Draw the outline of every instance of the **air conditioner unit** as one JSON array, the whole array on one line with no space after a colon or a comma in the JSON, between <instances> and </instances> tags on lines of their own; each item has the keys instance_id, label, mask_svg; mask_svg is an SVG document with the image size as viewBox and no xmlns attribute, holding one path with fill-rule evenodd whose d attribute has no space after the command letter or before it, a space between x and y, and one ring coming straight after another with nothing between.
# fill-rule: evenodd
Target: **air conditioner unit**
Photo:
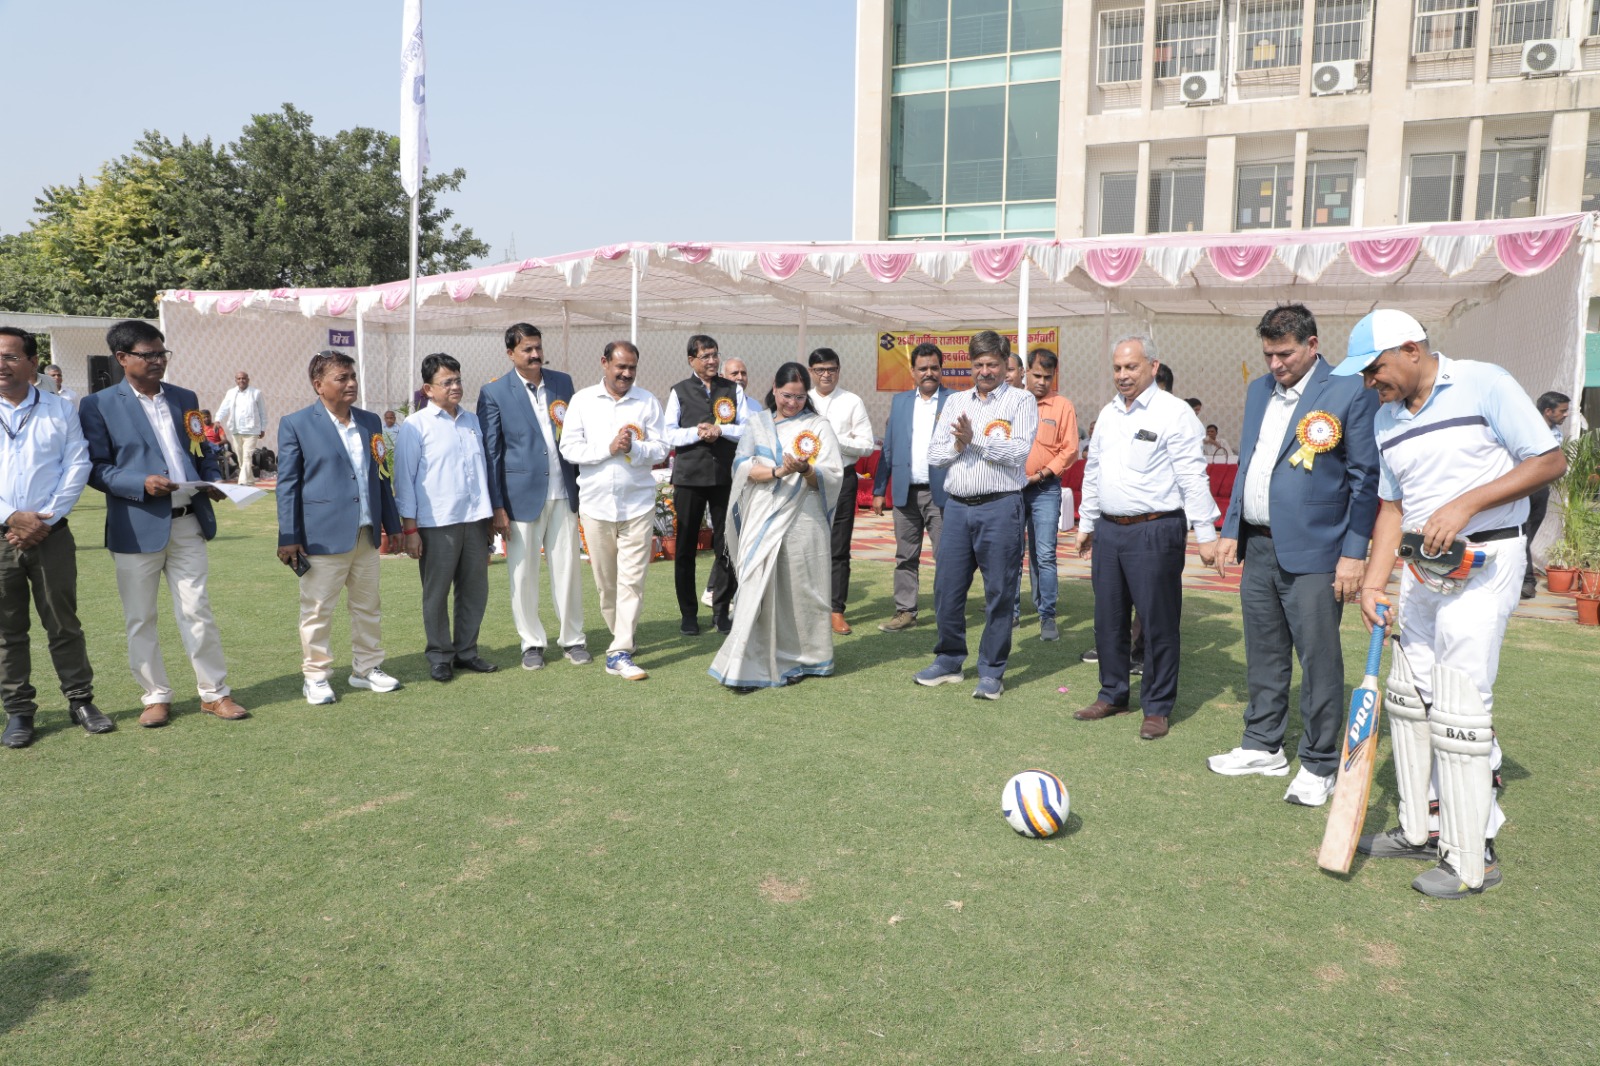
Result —
<instances>
[{"instance_id":1,"label":"air conditioner unit","mask_svg":"<svg viewBox=\"0 0 1600 1066\"><path fill-rule=\"evenodd\" d=\"M1570 39L1541 39L1524 42L1521 60L1521 72L1524 77L1534 77L1559 74L1574 69L1574 42Z\"/></svg>"},{"instance_id":2,"label":"air conditioner unit","mask_svg":"<svg viewBox=\"0 0 1600 1066\"><path fill-rule=\"evenodd\" d=\"M1314 68L1311 83L1311 94L1316 95L1327 95L1347 93L1356 90L1358 86L1357 60L1339 60L1321 63Z\"/></svg>"},{"instance_id":3,"label":"air conditioner unit","mask_svg":"<svg viewBox=\"0 0 1600 1066\"><path fill-rule=\"evenodd\" d=\"M1216 70L1184 74L1181 79L1180 94L1182 101L1187 105L1195 105L1212 103L1221 99L1221 78Z\"/></svg>"}]
</instances>

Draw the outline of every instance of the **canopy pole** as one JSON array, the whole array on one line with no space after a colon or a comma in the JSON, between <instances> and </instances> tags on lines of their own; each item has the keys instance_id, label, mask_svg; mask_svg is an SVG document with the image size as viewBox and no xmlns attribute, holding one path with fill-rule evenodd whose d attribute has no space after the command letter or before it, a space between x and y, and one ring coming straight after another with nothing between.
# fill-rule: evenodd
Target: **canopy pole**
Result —
<instances>
[{"instance_id":1,"label":"canopy pole","mask_svg":"<svg viewBox=\"0 0 1600 1066\"><path fill-rule=\"evenodd\" d=\"M1025 368L1028 363L1029 337L1030 264L1028 257L1024 254L1021 264L1021 271L1019 283L1018 310L1018 349L1016 353Z\"/></svg>"},{"instance_id":2,"label":"canopy pole","mask_svg":"<svg viewBox=\"0 0 1600 1066\"><path fill-rule=\"evenodd\" d=\"M797 356L795 361L805 364L807 352L808 310L808 304L804 293L801 293L798 308Z\"/></svg>"},{"instance_id":3,"label":"canopy pole","mask_svg":"<svg viewBox=\"0 0 1600 1066\"><path fill-rule=\"evenodd\" d=\"M639 267L636 253L630 253L631 277L630 328L630 342L637 348L638 334L638 297Z\"/></svg>"},{"instance_id":4,"label":"canopy pole","mask_svg":"<svg viewBox=\"0 0 1600 1066\"><path fill-rule=\"evenodd\" d=\"M358 404L364 403L370 395L366 373L363 317L358 304L356 308L355 337L356 357L358 380ZM386 377L381 395L387 398L388 394L388 385Z\"/></svg>"},{"instance_id":5,"label":"canopy pole","mask_svg":"<svg viewBox=\"0 0 1600 1066\"><path fill-rule=\"evenodd\" d=\"M564 367L570 372L572 365L570 357L570 309L567 301L563 301L561 305L562 311L562 354Z\"/></svg>"},{"instance_id":6,"label":"canopy pole","mask_svg":"<svg viewBox=\"0 0 1600 1066\"><path fill-rule=\"evenodd\" d=\"M416 326L418 253L418 219L420 188L419 192L411 197L410 212L409 298L409 347L411 372L417 372Z\"/></svg>"},{"instance_id":7,"label":"canopy pole","mask_svg":"<svg viewBox=\"0 0 1600 1066\"><path fill-rule=\"evenodd\" d=\"M1102 341L1101 358L1106 360L1110 359L1111 305L1107 299L1103 306L1102 329Z\"/></svg>"}]
</instances>

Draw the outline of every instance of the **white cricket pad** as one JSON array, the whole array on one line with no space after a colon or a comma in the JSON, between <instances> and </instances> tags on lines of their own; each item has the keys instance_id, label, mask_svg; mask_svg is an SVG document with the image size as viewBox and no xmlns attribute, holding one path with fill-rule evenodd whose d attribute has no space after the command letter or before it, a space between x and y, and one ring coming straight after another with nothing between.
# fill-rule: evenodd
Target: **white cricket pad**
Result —
<instances>
[{"instance_id":1,"label":"white cricket pad","mask_svg":"<svg viewBox=\"0 0 1600 1066\"><path fill-rule=\"evenodd\" d=\"M1403 647L1397 642L1385 688L1384 708L1388 715L1399 797L1399 822L1409 843L1419 846L1427 841L1429 830L1429 788L1433 757L1427 709L1419 694Z\"/></svg>"},{"instance_id":2,"label":"white cricket pad","mask_svg":"<svg viewBox=\"0 0 1600 1066\"><path fill-rule=\"evenodd\" d=\"M1437 663L1433 670L1434 699L1430 721L1436 759L1439 792L1441 857L1448 857L1464 884L1473 889L1481 887L1484 877L1484 846L1493 799L1491 753L1493 746L1492 714L1485 709L1477 686L1465 672Z\"/></svg>"}]
</instances>

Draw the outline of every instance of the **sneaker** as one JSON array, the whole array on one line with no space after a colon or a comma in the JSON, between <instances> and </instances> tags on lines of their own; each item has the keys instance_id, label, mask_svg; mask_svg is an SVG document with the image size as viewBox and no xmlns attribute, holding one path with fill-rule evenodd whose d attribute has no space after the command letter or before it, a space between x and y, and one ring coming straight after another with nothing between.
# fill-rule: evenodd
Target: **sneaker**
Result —
<instances>
[{"instance_id":1,"label":"sneaker","mask_svg":"<svg viewBox=\"0 0 1600 1066\"><path fill-rule=\"evenodd\" d=\"M303 682L303 693L308 704L314 706L326 705L335 703L337 698L330 684L325 680L312 680L308 679Z\"/></svg>"},{"instance_id":2,"label":"sneaker","mask_svg":"<svg viewBox=\"0 0 1600 1066\"><path fill-rule=\"evenodd\" d=\"M1286 776L1289 771L1289 763L1283 751L1267 752L1236 747L1229 752L1209 757L1206 762L1212 772L1226 776L1241 776L1255 774L1270 776Z\"/></svg>"},{"instance_id":3,"label":"sneaker","mask_svg":"<svg viewBox=\"0 0 1600 1066\"><path fill-rule=\"evenodd\" d=\"M1397 858L1415 859L1436 862L1439 858L1437 839L1431 836L1423 845L1413 845L1407 839L1402 828L1396 826L1381 833L1363 835L1358 839L1356 850L1362 854L1378 859Z\"/></svg>"},{"instance_id":4,"label":"sneaker","mask_svg":"<svg viewBox=\"0 0 1600 1066\"><path fill-rule=\"evenodd\" d=\"M545 664L542 648L532 647L523 650L521 662L522 668L526 670L538 670L543 668Z\"/></svg>"},{"instance_id":5,"label":"sneaker","mask_svg":"<svg viewBox=\"0 0 1600 1066\"><path fill-rule=\"evenodd\" d=\"M1520 597L1523 600L1529 600L1535 598L1537 594L1536 576L1530 572L1525 578L1522 585Z\"/></svg>"},{"instance_id":6,"label":"sneaker","mask_svg":"<svg viewBox=\"0 0 1600 1066\"><path fill-rule=\"evenodd\" d=\"M648 673L634 663L629 652L615 652L607 655L605 667L607 673L612 675L619 676L626 680L642 680L648 677Z\"/></svg>"},{"instance_id":7,"label":"sneaker","mask_svg":"<svg viewBox=\"0 0 1600 1066\"><path fill-rule=\"evenodd\" d=\"M1469 888L1461 879L1450 863L1448 858L1444 859L1434 868L1420 875L1412 881L1412 887L1425 895L1439 899L1459 899L1491 890L1499 886L1503 879L1491 847L1486 851L1484 878L1479 888Z\"/></svg>"},{"instance_id":8,"label":"sneaker","mask_svg":"<svg viewBox=\"0 0 1600 1066\"><path fill-rule=\"evenodd\" d=\"M961 670L950 671L936 663L914 674L914 680L917 684L928 687L951 683L959 683L963 679Z\"/></svg>"},{"instance_id":9,"label":"sneaker","mask_svg":"<svg viewBox=\"0 0 1600 1066\"><path fill-rule=\"evenodd\" d=\"M593 662L593 657L582 644L570 646L564 649L564 655L567 661L574 665L585 665Z\"/></svg>"},{"instance_id":10,"label":"sneaker","mask_svg":"<svg viewBox=\"0 0 1600 1066\"><path fill-rule=\"evenodd\" d=\"M913 627L916 623L916 614L908 611L897 611L889 621L879 625L880 631L889 633L902 631Z\"/></svg>"},{"instance_id":11,"label":"sneaker","mask_svg":"<svg viewBox=\"0 0 1600 1066\"><path fill-rule=\"evenodd\" d=\"M973 694L973 698L977 699L998 700L1003 692L1003 681L998 678L980 678Z\"/></svg>"},{"instance_id":12,"label":"sneaker","mask_svg":"<svg viewBox=\"0 0 1600 1066\"><path fill-rule=\"evenodd\" d=\"M701 603L708 607L714 607L714 594L712 588L707 588L704 592L701 598Z\"/></svg>"},{"instance_id":13,"label":"sneaker","mask_svg":"<svg viewBox=\"0 0 1600 1066\"><path fill-rule=\"evenodd\" d=\"M1330 774L1325 776L1316 774L1302 765L1295 778L1286 792L1284 798L1290 804L1309 807L1320 807L1328 801L1335 787L1336 775Z\"/></svg>"},{"instance_id":14,"label":"sneaker","mask_svg":"<svg viewBox=\"0 0 1600 1066\"><path fill-rule=\"evenodd\" d=\"M401 683L397 679L378 668L373 668L365 676L352 674L349 678L349 684L353 687L383 693L393 692L401 687Z\"/></svg>"},{"instance_id":15,"label":"sneaker","mask_svg":"<svg viewBox=\"0 0 1600 1066\"><path fill-rule=\"evenodd\" d=\"M1097 663L1099 658L1097 648L1091 647L1080 654L1080 662L1087 663Z\"/></svg>"},{"instance_id":16,"label":"sneaker","mask_svg":"<svg viewBox=\"0 0 1600 1066\"><path fill-rule=\"evenodd\" d=\"M1142 677L1144 672L1144 661L1141 659L1134 659L1130 661L1129 672L1131 676L1138 676Z\"/></svg>"},{"instance_id":17,"label":"sneaker","mask_svg":"<svg viewBox=\"0 0 1600 1066\"><path fill-rule=\"evenodd\" d=\"M1051 617L1041 619L1041 632L1040 637L1041 641L1051 642L1059 640L1059 629L1055 618Z\"/></svg>"}]
</instances>

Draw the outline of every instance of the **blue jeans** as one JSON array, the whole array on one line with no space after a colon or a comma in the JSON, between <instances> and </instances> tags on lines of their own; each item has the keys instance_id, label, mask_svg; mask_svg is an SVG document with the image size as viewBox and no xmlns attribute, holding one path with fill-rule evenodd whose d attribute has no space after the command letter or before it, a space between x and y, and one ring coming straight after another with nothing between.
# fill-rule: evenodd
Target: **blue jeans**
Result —
<instances>
[{"instance_id":1,"label":"blue jeans","mask_svg":"<svg viewBox=\"0 0 1600 1066\"><path fill-rule=\"evenodd\" d=\"M975 572L983 572L985 626L979 643L978 676L998 679L1004 674L1012 642L1012 616L1018 602L1023 529L1023 505L1020 491L972 508L951 498L944 509L942 534L936 560L934 596L938 632L934 663L949 671L960 671L967 657L966 612L968 597Z\"/></svg>"},{"instance_id":2,"label":"blue jeans","mask_svg":"<svg viewBox=\"0 0 1600 1066\"><path fill-rule=\"evenodd\" d=\"M1031 592L1034 605L1041 620L1056 618L1059 585L1056 558L1062 497L1060 480L1052 478L1046 482L1025 488L1022 494L1026 516L1025 530Z\"/></svg>"}]
</instances>

